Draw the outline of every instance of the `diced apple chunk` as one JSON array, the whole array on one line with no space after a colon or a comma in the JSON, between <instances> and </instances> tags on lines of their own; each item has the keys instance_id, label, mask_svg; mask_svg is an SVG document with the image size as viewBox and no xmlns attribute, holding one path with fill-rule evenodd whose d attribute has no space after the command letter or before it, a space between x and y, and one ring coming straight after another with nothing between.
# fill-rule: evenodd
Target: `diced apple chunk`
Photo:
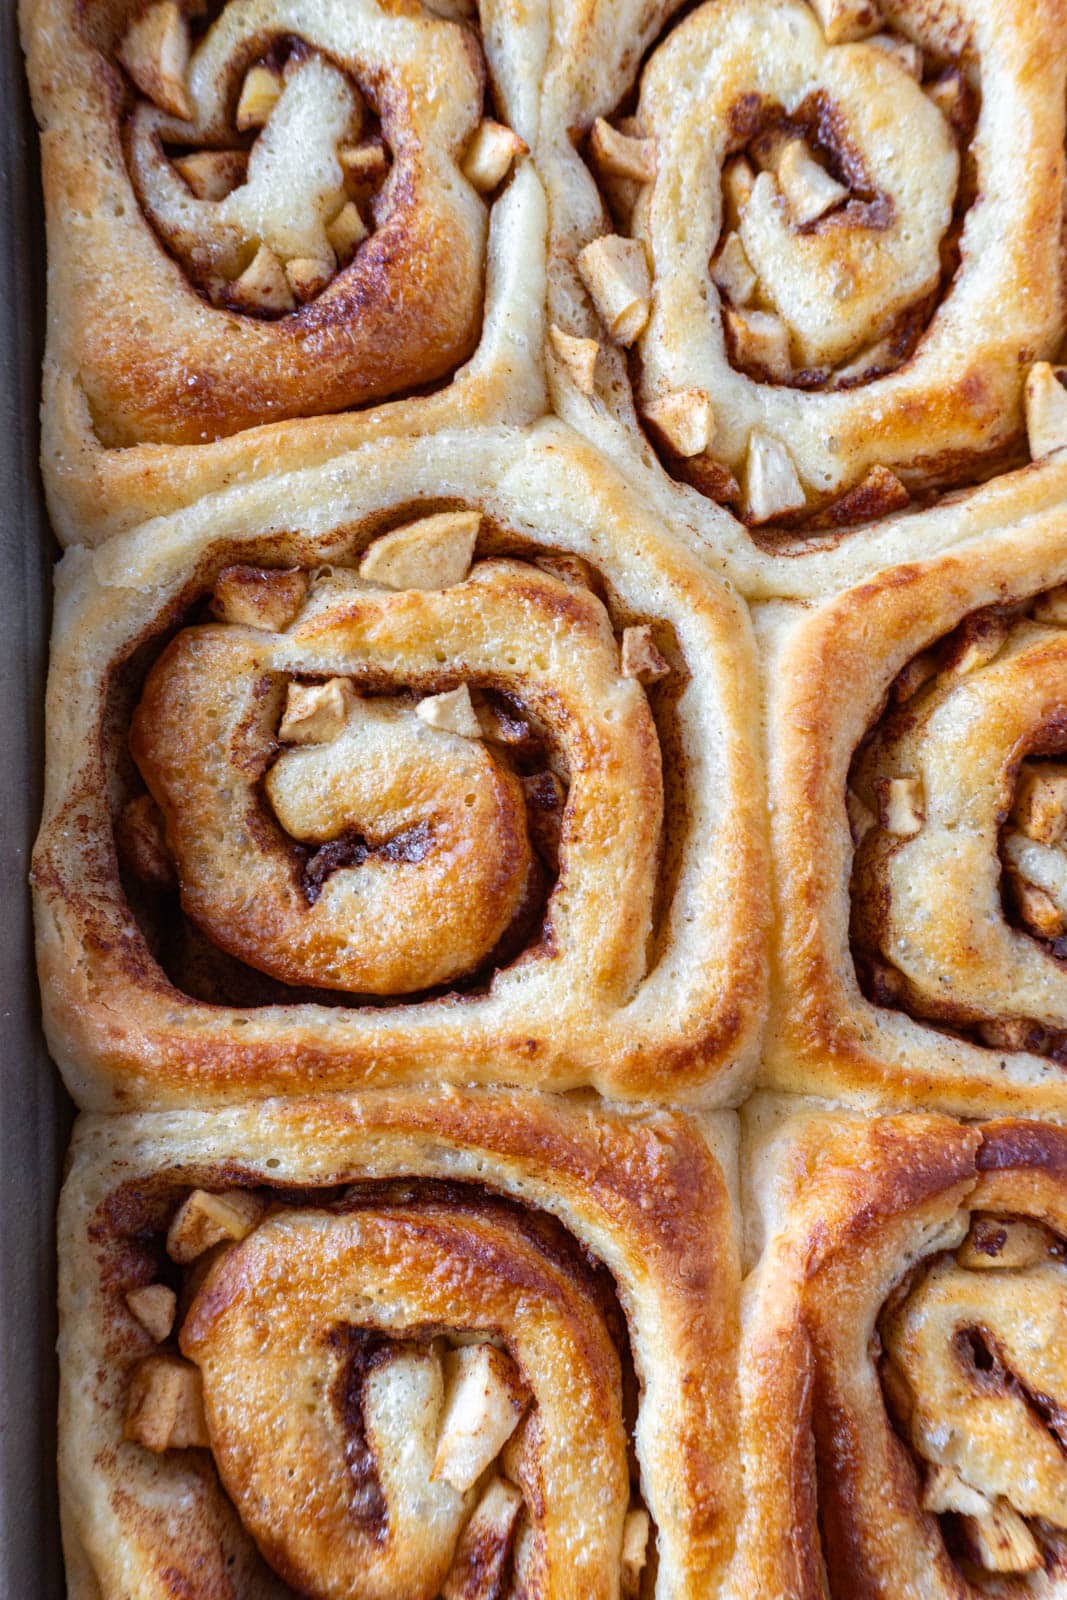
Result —
<instances>
[{"instance_id":1,"label":"diced apple chunk","mask_svg":"<svg viewBox=\"0 0 1067 1600\"><path fill-rule=\"evenodd\" d=\"M333 678L322 684L306 685L291 682L288 686L286 704L278 734L280 742L302 745L331 742L339 736L357 699L350 681L344 678Z\"/></svg>"},{"instance_id":2,"label":"diced apple chunk","mask_svg":"<svg viewBox=\"0 0 1067 1600\"><path fill-rule=\"evenodd\" d=\"M800 226L813 222L847 198L849 191L820 166L801 139L787 141L781 154L777 168L778 181L795 223Z\"/></svg>"},{"instance_id":3,"label":"diced apple chunk","mask_svg":"<svg viewBox=\"0 0 1067 1600\"><path fill-rule=\"evenodd\" d=\"M462 684L455 689L422 699L416 706L416 714L428 727L471 739L481 739L482 731L467 685Z\"/></svg>"},{"instance_id":4,"label":"diced apple chunk","mask_svg":"<svg viewBox=\"0 0 1067 1600\"><path fill-rule=\"evenodd\" d=\"M668 445L682 457L691 458L706 451L714 436L715 420L710 398L704 390L691 388L672 391L658 397L644 407L644 416L663 436Z\"/></svg>"},{"instance_id":5,"label":"diced apple chunk","mask_svg":"<svg viewBox=\"0 0 1067 1600\"><path fill-rule=\"evenodd\" d=\"M1040 1548L1022 1517L1003 1499L998 1499L983 1516L963 1517L963 1527L972 1544L976 1558L988 1572L1021 1573L1035 1571L1043 1565Z\"/></svg>"},{"instance_id":6,"label":"diced apple chunk","mask_svg":"<svg viewBox=\"0 0 1067 1600\"><path fill-rule=\"evenodd\" d=\"M305 601L309 585L308 575L299 569L279 570L233 565L222 570L216 580L213 595L213 613L227 623L275 632L284 630L295 620Z\"/></svg>"},{"instance_id":7,"label":"diced apple chunk","mask_svg":"<svg viewBox=\"0 0 1067 1600\"><path fill-rule=\"evenodd\" d=\"M158 1454L172 1448L204 1447L210 1444L204 1413L200 1372L194 1365L175 1356L155 1355L145 1359L134 1368L129 1385L123 1437Z\"/></svg>"},{"instance_id":8,"label":"diced apple chunk","mask_svg":"<svg viewBox=\"0 0 1067 1600\"><path fill-rule=\"evenodd\" d=\"M712 278L716 285L734 307L740 308L746 305L754 294L758 281L738 233L732 230L727 236L712 266Z\"/></svg>"},{"instance_id":9,"label":"diced apple chunk","mask_svg":"<svg viewBox=\"0 0 1067 1600\"><path fill-rule=\"evenodd\" d=\"M598 169L612 176L627 178L643 183L651 181L655 176L655 146L652 139L633 137L619 131L599 116L594 123L590 139L590 152Z\"/></svg>"},{"instance_id":10,"label":"diced apple chunk","mask_svg":"<svg viewBox=\"0 0 1067 1600\"><path fill-rule=\"evenodd\" d=\"M338 159L346 181L357 187L374 183L384 176L388 163L385 149L380 140L368 140L362 143L345 145L338 149Z\"/></svg>"},{"instance_id":11,"label":"diced apple chunk","mask_svg":"<svg viewBox=\"0 0 1067 1600\"><path fill-rule=\"evenodd\" d=\"M368 230L354 201L346 202L326 228L327 237L340 263L345 264L351 261L360 243L366 238Z\"/></svg>"},{"instance_id":12,"label":"diced apple chunk","mask_svg":"<svg viewBox=\"0 0 1067 1600\"><path fill-rule=\"evenodd\" d=\"M884 784L881 796L882 825L886 831L904 837L909 837L918 833L923 825L925 800L922 779L909 775L890 779Z\"/></svg>"},{"instance_id":13,"label":"diced apple chunk","mask_svg":"<svg viewBox=\"0 0 1067 1600\"><path fill-rule=\"evenodd\" d=\"M642 1508L634 1508L627 1513L624 1526L620 1584L622 1600L636 1600L640 1593L642 1574L647 1563L648 1547L651 1524L648 1513Z\"/></svg>"},{"instance_id":14,"label":"diced apple chunk","mask_svg":"<svg viewBox=\"0 0 1067 1600\"><path fill-rule=\"evenodd\" d=\"M1050 894L1039 886L1015 876L1013 880L1013 887L1021 918L1028 928L1040 938L1048 940L1061 938L1067 926L1067 920Z\"/></svg>"},{"instance_id":15,"label":"diced apple chunk","mask_svg":"<svg viewBox=\"0 0 1067 1600\"><path fill-rule=\"evenodd\" d=\"M722 178L723 196L729 218L735 227L751 198L755 182L755 173L751 164L745 156L739 155L727 160L723 168Z\"/></svg>"},{"instance_id":16,"label":"diced apple chunk","mask_svg":"<svg viewBox=\"0 0 1067 1600\"><path fill-rule=\"evenodd\" d=\"M1053 367L1049 362L1038 362L1031 366L1027 376L1024 393L1026 423L1032 460L1038 460L1067 444L1067 391L1060 380L1061 369Z\"/></svg>"},{"instance_id":17,"label":"diced apple chunk","mask_svg":"<svg viewBox=\"0 0 1067 1600\"><path fill-rule=\"evenodd\" d=\"M460 583L468 576L481 522L481 513L474 511L456 511L436 514L402 526L380 537L369 546L360 563L360 575L366 580L394 590L439 590Z\"/></svg>"},{"instance_id":18,"label":"diced apple chunk","mask_svg":"<svg viewBox=\"0 0 1067 1600\"><path fill-rule=\"evenodd\" d=\"M624 628L621 651L621 671L623 676L647 683L658 681L670 673L670 667L656 646L650 627L646 624Z\"/></svg>"},{"instance_id":19,"label":"diced apple chunk","mask_svg":"<svg viewBox=\"0 0 1067 1600\"><path fill-rule=\"evenodd\" d=\"M749 520L758 525L774 518L803 508L806 502L804 492L791 457L786 447L780 441L755 427L750 435L746 462L745 485L745 505Z\"/></svg>"},{"instance_id":20,"label":"diced apple chunk","mask_svg":"<svg viewBox=\"0 0 1067 1600\"><path fill-rule=\"evenodd\" d=\"M158 1343L167 1339L173 1327L176 1307L176 1296L174 1291L164 1284L154 1283L129 1291L126 1296L127 1306L144 1329Z\"/></svg>"},{"instance_id":21,"label":"diced apple chunk","mask_svg":"<svg viewBox=\"0 0 1067 1600\"><path fill-rule=\"evenodd\" d=\"M193 113L186 82L189 58L189 35L187 22L175 0L157 0L129 28L118 49L118 59L138 89L164 111L180 119L189 120Z\"/></svg>"},{"instance_id":22,"label":"diced apple chunk","mask_svg":"<svg viewBox=\"0 0 1067 1600\"><path fill-rule=\"evenodd\" d=\"M882 51L889 56L911 77L918 81L922 78L923 64L922 53L917 45L895 34L877 33L867 38L866 43Z\"/></svg>"},{"instance_id":23,"label":"diced apple chunk","mask_svg":"<svg viewBox=\"0 0 1067 1600\"><path fill-rule=\"evenodd\" d=\"M183 1264L189 1263L218 1243L239 1241L252 1231L264 1213L265 1203L260 1197L246 1190L236 1190L214 1193L201 1189L194 1189L181 1204L171 1223L167 1236L167 1252L174 1261Z\"/></svg>"},{"instance_id":24,"label":"diced apple chunk","mask_svg":"<svg viewBox=\"0 0 1067 1600\"><path fill-rule=\"evenodd\" d=\"M335 273L335 263L333 259L310 257L299 257L285 262L285 274L294 297L301 304L313 299L328 285Z\"/></svg>"},{"instance_id":25,"label":"diced apple chunk","mask_svg":"<svg viewBox=\"0 0 1067 1600\"><path fill-rule=\"evenodd\" d=\"M238 131L244 132L264 126L269 119L283 91L284 81L280 72L261 64L252 67L245 78L235 115L235 124Z\"/></svg>"},{"instance_id":26,"label":"diced apple chunk","mask_svg":"<svg viewBox=\"0 0 1067 1600\"><path fill-rule=\"evenodd\" d=\"M230 286L229 298L239 310L282 313L294 310L295 302L282 262L268 246L261 245L251 263Z\"/></svg>"},{"instance_id":27,"label":"diced apple chunk","mask_svg":"<svg viewBox=\"0 0 1067 1600\"><path fill-rule=\"evenodd\" d=\"M727 306L724 311L725 324L729 331L739 360L743 366L762 368L773 381L787 382L793 373L788 327L775 313L759 311L739 311Z\"/></svg>"},{"instance_id":28,"label":"diced apple chunk","mask_svg":"<svg viewBox=\"0 0 1067 1600\"><path fill-rule=\"evenodd\" d=\"M596 340L570 335L553 324L549 330L551 345L560 363L579 391L589 397L595 392L595 370L600 347Z\"/></svg>"},{"instance_id":29,"label":"diced apple chunk","mask_svg":"<svg viewBox=\"0 0 1067 1600\"><path fill-rule=\"evenodd\" d=\"M982 619L981 626L973 628L965 638L959 651L950 663L951 671L961 676L986 665L998 655L1009 635L1009 624L1004 618L987 616Z\"/></svg>"},{"instance_id":30,"label":"diced apple chunk","mask_svg":"<svg viewBox=\"0 0 1067 1600\"><path fill-rule=\"evenodd\" d=\"M473 187L482 193L489 193L504 180L517 157L526 152L526 144L509 128L487 118L480 124L464 156L463 165L464 174Z\"/></svg>"},{"instance_id":31,"label":"diced apple chunk","mask_svg":"<svg viewBox=\"0 0 1067 1600\"><path fill-rule=\"evenodd\" d=\"M451 1568L441 1589L441 1600L495 1600L501 1592L500 1586L509 1562L517 1524L523 1504L523 1496L512 1484L495 1476L486 1487L457 1544Z\"/></svg>"},{"instance_id":32,"label":"diced apple chunk","mask_svg":"<svg viewBox=\"0 0 1067 1600\"><path fill-rule=\"evenodd\" d=\"M1017 780L1011 817L1028 837L1050 846L1059 843L1067 832L1067 766L1055 763L1024 764Z\"/></svg>"},{"instance_id":33,"label":"diced apple chunk","mask_svg":"<svg viewBox=\"0 0 1067 1600\"><path fill-rule=\"evenodd\" d=\"M489 1344L479 1344L450 1351L445 1358L446 1398L432 1476L443 1479L460 1493L466 1493L496 1457L517 1426L530 1399L515 1362L506 1353Z\"/></svg>"},{"instance_id":34,"label":"diced apple chunk","mask_svg":"<svg viewBox=\"0 0 1067 1600\"><path fill-rule=\"evenodd\" d=\"M640 241L612 234L594 240L578 254L578 269L602 322L613 340L624 346L632 344L639 336L648 322L651 309L651 279L644 247Z\"/></svg>"},{"instance_id":35,"label":"diced apple chunk","mask_svg":"<svg viewBox=\"0 0 1067 1600\"><path fill-rule=\"evenodd\" d=\"M882 18L873 0L811 0L812 7L822 25L827 42L832 45L859 39L872 32L881 25Z\"/></svg>"},{"instance_id":36,"label":"diced apple chunk","mask_svg":"<svg viewBox=\"0 0 1067 1600\"><path fill-rule=\"evenodd\" d=\"M243 151L211 151L205 150L192 153L175 159L172 164L196 198L211 201L221 201L246 179L248 155Z\"/></svg>"}]
</instances>

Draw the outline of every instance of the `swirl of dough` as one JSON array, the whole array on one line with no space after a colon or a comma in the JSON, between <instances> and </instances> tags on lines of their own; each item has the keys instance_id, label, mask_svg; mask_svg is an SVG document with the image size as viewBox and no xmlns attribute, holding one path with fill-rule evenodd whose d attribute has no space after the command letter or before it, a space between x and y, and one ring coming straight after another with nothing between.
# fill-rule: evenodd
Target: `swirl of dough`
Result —
<instances>
[{"instance_id":1,"label":"swirl of dough","mask_svg":"<svg viewBox=\"0 0 1067 1600\"><path fill-rule=\"evenodd\" d=\"M1020 607L973 612L948 639L914 659L895 682L894 706L876 727L852 766L853 825L861 835L853 870L852 928L855 945L881 1001L957 1027L974 1028L986 1044L1055 1054L1061 1047L1067 1008L1067 986L1057 942L1066 927L1065 780L1054 755L1063 747L1063 707L1067 700L1067 641L1056 621L1060 602L1052 595Z\"/></svg>"},{"instance_id":2,"label":"swirl of dough","mask_svg":"<svg viewBox=\"0 0 1067 1600\"><path fill-rule=\"evenodd\" d=\"M820 514L839 524L903 507L911 492L973 477L1004 461L1023 435L1023 384L1027 362L1054 355L1065 328L1059 202L1063 182L1065 36L1060 15L1045 26L1015 7L903 0L883 6L804 5L803 0L706 0L665 35L647 58L634 115L595 124L588 153L621 233L592 240L577 257L578 268L610 337L639 355L632 377L638 410L672 475L738 507L750 525ZM1041 167L1048 190L1022 176Z\"/></svg>"},{"instance_id":3,"label":"swirl of dough","mask_svg":"<svg viewBox=\"0 0 1067 1600\"><path fill-rule=\"evenodd\" d=\"M182 260L216 305L278 317L324 290L338 272L338 246L347 266L368 233L368 201L384 180L389 158L380 140L360 143L364 106L357 86L318 52L291 52L281 73L262 66L264 101L252 115L266 118L249 152L232 130L233 150L213 148L209 142L226 140L227 66L244 58L249 38L258 45L264 36L264 16L275 17L275 7L251 7L233 0L192 60L188 89L196 110L193 130L146 101L136 106L131 125L131 164L145 208L173 255ZM164 139L203 146L200 153L167 160ZM345 187L345 168L361 175L363 189L350 200ZM255 259L256 272L244 277ZM432 204L432 189L423 204Z\"/></svg>"},{"instance_id":4,"label":"swirl of dough","mask_svg":"<svg viewBox=\"0 0 1067 1600\"><path fill-rule=\"evenodd\" d=\"M539 1247L536 1236L507 1211L414 1201L407 1205L279 1211L227 1251L208 1273L181 1328L181 1349L201 1370L209 1443L224 1486L265 1559L293 1586L317 1600L339 1600L356 1592L373 1600L431 1600L439 1594L489 1595L515 1560L531 1597L616 1595L630 1490L618 1357L596 1301L573 1268ZM484 1587L462 1587L462 1578L480 1567Z\"/></svg>"},{"instance_id":5,"label":"swirl of dough","mask_svg":"<svg viewBox=\"0 0 1067 1600\"><path fill-rule=\"evenodd\" d=\"M926 1495L928 1507L966 1514L979 1557L996 1558L998 1542L1013 1541L999 1556L1011 1571L1010 1556L1026 1571L1037 1555L1032 1539L1016 1519L1037 1517L1067 1531L1067 1270L1032 1224L983 1216L956 1256L936 1262L882 1323L887 1356L901 1382L909 1434L919 1455L936 1469Z\"/></svg>"},{"instance_id":6,"label":"swirl of dough","mask_svg":"<svg viewBox=\"0 0 1067 1600\"><path fill-rule=\"evenodd\" d=\"M586 960L592 981L608 990L631 983L642 951L628 939L629 917L605 929L594 885L610 882L615 906L628 905L639 928L650 923L662 802L654 726L640 682L624 675L610 621L594 595L522 563L494 560L478 562L463 580L438 589L381 589L346 568L318 576L287 627L224 621L186 628L172 641L149 674L131 729L131 749L160 812L185 911L216 945L285 983L398 996L457 979L513 955L530 931L554 853L544 843L545 810L559 822L558 875L544 938L573 920L589 931ZM534 724L568 787L548 768L523 776L508 760L509 737L527 738ZM260 600L302 575L258 573ZM527 720L509 718L484 703L485 691L507 696Z\"/></svg>"},{"instance_id":7,"label":"swirl of dough","mask_svg":"<svg viewBox=\"0 0 1067 1600\"><path fill-rule=\"evenodd\" d=\"M228 1112L81 1119L63 1201L61 1479L71 1576L90 1574L101 1599L173 1600L176 1587L192 1599L289 1600L296 1593L471 1600L705 1600L720 1593L737 1515L735 1364L738 1278L732 1186L736 1131L732 1117L614 1111L597 1098L422 1086L405 1093L250 1100Z\"/></svg>"},{"instance_id":8,"label":"swirl of dough","mask_svg":"<svg viewBox=\"0 0 1067 1600\"><path fill-rule=\"evenodd\" d=\"M131 105L122 139L133 195L166 253L128 250L126 296L99 325L93 420L105 444L193 444L228 436L258 423L329 413L376 401L443 377L472 354L481 332L489 192L501 184L522 144L508 129L483 119L486 71L474 30L418 5L398 9L367 0L337 7L328 0L226 0L202 27L174 0L157 0L131 18L112 46ZM129 317L132 297L147 319L164 304L170 311L171 347L160 350ZM137 206L120 206L125 228Z\"/></svg>"},{"instance_id":9,"label":"swirl of dough","mask_svg":"<svg viewBox=\"0 0 1067 1600\"><path fill-rule=\"evenodd\" d=\"M867 1118L762 1099L745 1111L765 1249L753 1277L743 1366L745 1473L767 1492L754 1495L740 1542L740 1592L975 1600L982 1595L1067 1594L1067 1182L1067 1147L1062 1128L1014 1120L969 1126L930 1115Z\"/></svg>"}]
</instances>

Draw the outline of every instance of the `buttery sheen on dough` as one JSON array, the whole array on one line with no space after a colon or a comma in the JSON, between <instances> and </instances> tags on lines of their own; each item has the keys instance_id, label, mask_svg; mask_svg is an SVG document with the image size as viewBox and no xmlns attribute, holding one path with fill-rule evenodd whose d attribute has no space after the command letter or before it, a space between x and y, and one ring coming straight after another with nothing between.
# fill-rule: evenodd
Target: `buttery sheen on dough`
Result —
<instances>
[{"instance_id":1,"label":"buttery sheen on dough","mask_svg":"<svg viewBox=\"0 0 1067 1600\"><path fill-rule=\"evenodd\" d=\"M719 1588L737 1521L735 1368L738 1270L732 1187L736 1134L733 1119L650 1113L635 1119L529 1095L420 1091L161 1116L84 1119L77 1133L61 1214L61 1475L65 1545L73 1600L222 1594L335 1600L359 1590L393 1600L521 1594L532 1600L608 1600L642 1581L662 1600L700 1600ZM473 1371L496 1402L488 1419L458 1387Z\"/></svg>"},{"instance_id":2,"label":"buttery sheen on dough","mask_svg":"<svg viewBox=\"0 0 1067 1600\"><path fill-rule=\"evenodd\" d=\"M93 541L258 471L266 458L296 467L340 453L373 432L420 431L461 415L473 422L539 414L538 334L544 253L543 204L526 153L539 42L537 26L524 26L486 0L477 26L463 7L357 0L227 0L204 9L174 1L26 0L23 29L42 150L48 231L49 287L43 459L53 520L63 541ZM491 95L505 110L510 126L487 112Z\"/></svg>"}]
</instances>

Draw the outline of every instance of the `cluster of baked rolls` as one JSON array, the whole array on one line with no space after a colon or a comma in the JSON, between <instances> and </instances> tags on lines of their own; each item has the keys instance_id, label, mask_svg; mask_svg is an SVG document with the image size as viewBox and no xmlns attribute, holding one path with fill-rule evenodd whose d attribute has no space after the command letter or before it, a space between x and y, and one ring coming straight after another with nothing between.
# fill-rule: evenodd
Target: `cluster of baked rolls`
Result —
<instances>
[{"instance_id":1,"label":"cluster of baked rolls","mask_svg":"<svg viewBox=\"0 0 1067 1600\"><path fill-rule=\"evenodd\" d=\"M60 1210L60 1494L72 1600L1053 1600L1067 1594L1067 372L1067 4L1053 0L23 0L23 27L42 146L49 261L43 424L44 482L60 542L47 705L45 802L33 867L44 1029L80 1116Z\"/></svg>"}]
</instances>

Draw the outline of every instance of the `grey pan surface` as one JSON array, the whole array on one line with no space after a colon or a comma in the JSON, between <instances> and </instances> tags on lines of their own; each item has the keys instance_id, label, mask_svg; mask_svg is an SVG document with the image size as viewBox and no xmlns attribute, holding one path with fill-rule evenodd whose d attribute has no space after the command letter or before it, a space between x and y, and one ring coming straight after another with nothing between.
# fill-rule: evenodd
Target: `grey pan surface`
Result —
<instances>
[{"instance_id":1,"label":"grey pan surface","mask_svg":"<svg viewBox=\"0 0 1067 1600\"><path fill-rule=\"evenodd\" d=\"M40 802L42 750L41 715L46 666L52 545L38 477L38 395L45 276L36 141L25 89L14 3L3 0L0 58L0 112L5 148L0 180L0 532L0 953L0 1418L0 1595L21 1600L59 1600L63 1587L55 1488L54 1207L63 1153L70 1127L70 1108L41 1038L26 873Z\"/></svg>"}]
</instances>

